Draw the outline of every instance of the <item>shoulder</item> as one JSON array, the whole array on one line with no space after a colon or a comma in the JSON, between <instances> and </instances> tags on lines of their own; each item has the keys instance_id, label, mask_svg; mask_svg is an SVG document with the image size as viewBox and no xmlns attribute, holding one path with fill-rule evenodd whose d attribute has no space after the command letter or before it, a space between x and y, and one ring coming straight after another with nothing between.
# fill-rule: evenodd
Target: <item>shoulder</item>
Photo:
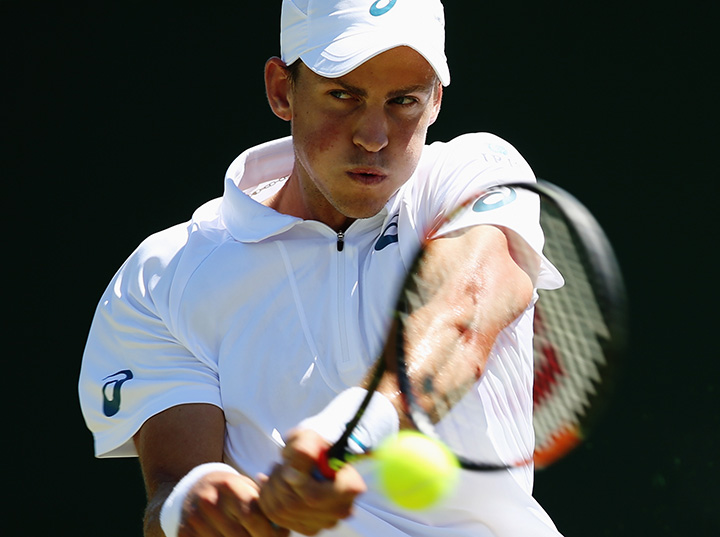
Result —
<instances>
[{"instance_id":1,"label":"shoulder","mask_svg":"<svg viewBox=\"0 0 720 537\"><path fill-rule=\"evenodd\" d=\"M187 244L191 231L191 222L184 222L173 226L164 230L154 233L141 242L137 248L130 257L129 261L138 264L156 263L161 266L167 265L171 259L184 249Z\"/></svg>"},{"instance_id":2,"label":"shoulder","mask_svg":"<svg viewBox=\"0 0 720 537\"><path fill-rule=\"evenodd\" d=\"M529 165L514 146L499 136L489 133L468 133L446 142L437 142L427 145L418 167L413 188L415 192L436 200L440 199L454 205L469 192L476 191L491 185L520 180L534 180L534 175Z\"/></svg>"},{"instance_id":3,"label":"shoulder","mask_svg":"<svg viewBox=\"0 0 720 537\"><path fill-rule=\"evenodd\" d=\"M509 142L495 134L484 132L463 134L447 142L435 142L425 147L421 164L430 169L440 166L449 167L454 167L473 164L477 167L493 168L498 166L515 167L526 167L527 163L518 150Z\"/></svg>"},{"instance_id":4,"label":"shoulder","mask_svg":"<svg viewBox=\"0 0 720 537\"><path fill-rule=\"evenodd\" d=\"M145 289L152 290L157 287L161 279L167 284L176 277L178 272L191 272L220 244L228 240L229 236L217 214L218 200L214 200L197 209L191 220L178 224L153 234L146 238L129 257L117 275L128 283L138 284Z\"/></svg>"},{"instance_id":5,"label":"shoulder","mask_svg":"<svg viewBox=\"0 0 720 537\"><path fill-rule=\"evenodd\" d=\"M509 144L504 139L492 133L486 132L473 132L471 133L465 133L454 138L446 142L439 141L431 143L428 147L444 147L449 150L467 147L477 148L483 146L490 148L491 146L504 145Z\"/></svg>"},{"instance_id":6,"label":"shoulder","mask_svg":"<svg viewBox=\"0 0 720 537\"><path fill-rule=\"evenodd\" d=\"M470 195L490 186L512 181L535 179L530 167L516 148L504 139L492 133L479 132L464 134L446 142L435 142L426 146L413 178L405 185L400 193L401 202L400 209L411 213L413 221L419 230L425 230L435 224L437 218L456 206Z\"/></svg>"}]
</instances>

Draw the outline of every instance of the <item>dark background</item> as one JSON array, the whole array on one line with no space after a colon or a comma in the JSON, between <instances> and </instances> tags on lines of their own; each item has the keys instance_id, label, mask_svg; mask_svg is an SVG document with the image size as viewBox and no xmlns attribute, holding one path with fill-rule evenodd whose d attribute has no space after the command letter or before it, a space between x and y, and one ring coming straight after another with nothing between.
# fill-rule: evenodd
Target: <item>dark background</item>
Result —
<instances>
[{"instance_id":1,"label":"dark background","mask_svg":"<svg viewBox=\"0 0 720 537\"><path fill-rule=\"evenodd\" d=\"M273 117L263 97L262 72L266 58L278 52L279 2L183 2L127 0L120 2L51 2L0 0L0 34L2 41L1 169L4 194L3 302L7 313L3 331L11 346L4 359L5 458L5 511L23 535L140 536L144 494L136 460L95 460L77 401L76 385L84 343L96 303L114 272L140 241L153 232L189 218L195 206L222 193L223 172L237 154L252 145L288 134L288 125ZM537 476L536 495L566 536L718 535L720 392L718 379L720 354L710 339L717 331L717 285L713 246L717 245L717 169L709 163L717 151L718 58L712 2L487 2L446 0L447 48L453 78L430 140L445 140L468 131L491 131L507 139L523 153L538 174L571 190L593 210L615 244L626 275L632 310L632 343L609 409L590 440L564 461Z\"/></svg>"}]
</instances>

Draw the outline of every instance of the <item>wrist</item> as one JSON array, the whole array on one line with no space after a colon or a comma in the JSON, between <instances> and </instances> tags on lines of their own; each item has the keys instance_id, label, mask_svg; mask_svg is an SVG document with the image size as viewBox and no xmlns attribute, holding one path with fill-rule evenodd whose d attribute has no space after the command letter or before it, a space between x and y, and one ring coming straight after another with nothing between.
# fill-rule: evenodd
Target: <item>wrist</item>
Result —
<instances>
[{"instance_id":1,"label":"wrist","mask_svg":"<svg viewBox=\"0 0 720 537\"><path fill-rule=\"evenodd\" d=\"M381 393L375 391L360 421L352 433L348 446L350 451L357 454L369 451L375 447L385 438L398 432L399 428L399 418L393 404ZM313 430L330 443L334 443L343 433L347 424L354 416L368 391L357 386L346 390L337 395L321 412L300 422L297 428Z\"/></svg>"}]
</instances>

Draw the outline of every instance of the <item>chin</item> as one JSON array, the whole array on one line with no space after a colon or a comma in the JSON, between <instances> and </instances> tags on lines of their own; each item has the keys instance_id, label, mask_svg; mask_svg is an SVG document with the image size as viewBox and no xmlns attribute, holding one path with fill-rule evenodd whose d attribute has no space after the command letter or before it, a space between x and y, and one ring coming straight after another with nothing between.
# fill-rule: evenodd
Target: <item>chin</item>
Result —
<instances>
[{"instance_id":1,"label":"chin","mask_svg":"<svg viewBox=\"0 0 720 537\"><path fill-rule=\"evenodd\" d=\"M363 219L370 218L378 214L383 208L388 201L370 205L365 205L359 206L355 204L347 206L339 210L343 215L349 218L356 219Z\"/></svg>"}]
</instances>

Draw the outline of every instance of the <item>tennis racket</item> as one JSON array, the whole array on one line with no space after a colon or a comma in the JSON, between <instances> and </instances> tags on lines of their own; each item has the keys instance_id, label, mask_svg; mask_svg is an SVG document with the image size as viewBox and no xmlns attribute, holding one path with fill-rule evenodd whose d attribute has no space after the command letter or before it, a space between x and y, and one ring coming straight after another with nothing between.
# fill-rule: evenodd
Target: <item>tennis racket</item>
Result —
<instances>
[{"instance_id":1,"label":"tennis racket","mask_svg":"<svg viewBox=\"0 0 720 537\"><path fill-rule=\"evenodd\" d=\"M541 469L563 457L585 438L595 416L626 342L626 297L621 272L608 239L591 213L568 192L548 182L540 180L536 183L515 183L496 186L475 194L443 217L429 233L402 286L395 309L396 318L383 357L378 360L365 386L368 393L344 432L318 464L321 473L330 480L337 469L357 456L349 453L348 442L381 380L388 371L395 376L402 398L404 412L400 422L442 442L458 457L461 467L477 471L496 471L533 463ZM473 211L493 210L530 195L540 204L540 221L545 240L543 254L562 275L565 284L558 289L537 291L532 332L534 365L533 404L534 452L515 454L512 460L488 455L487 450L479 449L475 434L477 412L481 412L478 385L490 380L483 378L486 357L471 355L475 348L458 338L457 344L443 347L449 357L415 363L417 353L407 352L418 329L410 322L432 296L424 277L427 253L435 233ZM533 254L520 238L509 245L518 264L540 268L539 256ZM459 362L478 365L469 367L458 366Z\"/></svg>"}]
</instances>

